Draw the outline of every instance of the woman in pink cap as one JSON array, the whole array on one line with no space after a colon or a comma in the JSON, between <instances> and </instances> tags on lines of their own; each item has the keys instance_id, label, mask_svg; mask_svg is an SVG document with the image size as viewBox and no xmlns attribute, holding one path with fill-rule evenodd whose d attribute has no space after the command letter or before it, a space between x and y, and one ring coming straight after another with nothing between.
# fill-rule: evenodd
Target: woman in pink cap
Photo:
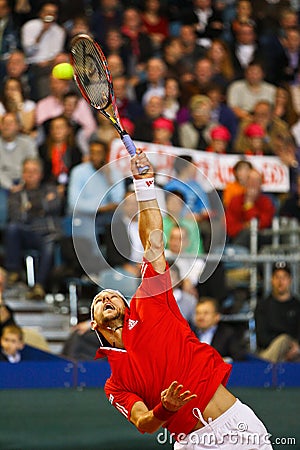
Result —
<instances>
[{"instance_id":1,"label":"woman in pink cap","mask_svg":"<svg viewBox=\"0 0 300 450\"><path fill-rule=\"evenodd\" d=\"M221 125L217 125L211 129L210 136L211 134L211 144L206 149L206 151L221 154L226 154L227 150L228 144L231 138L231 135L229 131L225 126Z\"/></svg>"}]
</instances>

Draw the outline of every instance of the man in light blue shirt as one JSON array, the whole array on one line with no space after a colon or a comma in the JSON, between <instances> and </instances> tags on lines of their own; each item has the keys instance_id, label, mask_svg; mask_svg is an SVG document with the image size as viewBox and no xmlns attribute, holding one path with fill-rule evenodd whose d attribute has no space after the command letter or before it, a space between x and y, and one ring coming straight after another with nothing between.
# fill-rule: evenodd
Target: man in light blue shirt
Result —
<instances>
[{"instance_id":1,"label":"man in light blue shirt","mask_svg":"<svg viewBox=\"0 0 300 450\"><path fill-rule=\"evenodd\" d=\"M110 223L113 213L120 202L124 199L125 191L125 185L124 181L117 172L110 165L106 164L106 159L108 150L107 144L96 138L91 138L89 145L89 161L79 164L71 170L68 190L67 207L68 214L72 217L72 232L73 238L78 236L83 237L92 241L95 236L95 228L97 237L104 233L105 226Z\"/></svg>"}]
</instances>

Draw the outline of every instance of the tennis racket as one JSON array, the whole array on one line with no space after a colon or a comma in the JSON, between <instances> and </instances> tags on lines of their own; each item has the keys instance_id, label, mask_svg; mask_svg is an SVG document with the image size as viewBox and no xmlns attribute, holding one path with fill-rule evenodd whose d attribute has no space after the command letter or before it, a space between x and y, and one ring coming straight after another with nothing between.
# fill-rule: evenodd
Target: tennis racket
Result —
<instances>
[{"instance_id":1,"label":"tennis racket","mask_svg":"<svg viewBox=\"0 0 300 450\"><path fill-rule=\"evenodd\" d=\"M112 80L106 58L99 44L88 35L84 34L79 34L72 39L71 46L71 61L74 71L74 77L77 85L82 95L89 104L100 112L105 117L110 121L118 132L130 156L133 157L136 153L136 148L131 138L123 127L122 127L115 99ZM139 173L144 174L149 170L149 165L139 169ZM112 115L106 110L111 106Z\"/></svg>"}]
</instances>

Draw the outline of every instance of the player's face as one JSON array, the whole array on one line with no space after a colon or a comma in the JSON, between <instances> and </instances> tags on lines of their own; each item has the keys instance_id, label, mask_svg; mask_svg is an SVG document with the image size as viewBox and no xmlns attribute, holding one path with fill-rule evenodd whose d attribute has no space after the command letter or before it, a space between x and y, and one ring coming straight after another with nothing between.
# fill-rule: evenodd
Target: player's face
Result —
<instances>
[{"instance_id":1,"label":"player's face","mask_svg":"<svg viewBox=\"0 0 300 450\"><path fill-rule=\"evenodd\" d=\"M110 323L118 319L123 319L125 312L125 306L124 301L118 294L114 292L103 291L98 295L96 296L93 302L92 306L94 321L99 327L104 326L104 327L109 326Z\"/></svg>"}]
</instances>

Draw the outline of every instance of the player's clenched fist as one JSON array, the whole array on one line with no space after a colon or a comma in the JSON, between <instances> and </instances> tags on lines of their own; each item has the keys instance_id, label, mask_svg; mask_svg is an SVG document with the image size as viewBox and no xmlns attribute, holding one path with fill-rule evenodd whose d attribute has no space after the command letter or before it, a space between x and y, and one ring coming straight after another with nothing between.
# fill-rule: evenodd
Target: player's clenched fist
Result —
<instances>
[{"instance_id":1,"label":"player's clenched fist","mask_svg":"<svg viewBox=\"0 0 300 450\"><path fill-rule=\"evenodd\" d=\"M134 177L134 178L138 179L147 178L153 177L153 168L147 156L143 151L142 149L137 149L136 154L135 156L131 158L131 170ZM140 168L147 167L145 166L149 166L149 170L144 174L140 174L138 170Z\"/></svg>"}]
</instances>

